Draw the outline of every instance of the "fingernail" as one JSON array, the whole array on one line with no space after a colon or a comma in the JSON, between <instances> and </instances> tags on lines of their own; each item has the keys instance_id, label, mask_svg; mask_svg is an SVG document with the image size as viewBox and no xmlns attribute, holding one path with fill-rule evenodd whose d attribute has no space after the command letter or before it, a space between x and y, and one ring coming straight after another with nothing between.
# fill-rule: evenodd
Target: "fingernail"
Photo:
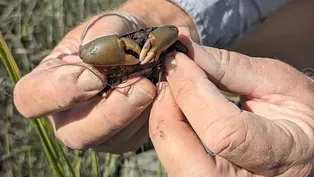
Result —
<instances>
[{"instance_id":1,"label":"fingernail","mask_svg":"<svg viewBox=\"0 0 314 177\"><path fill-rule=\"evenodd\" d=\"M181 31L180 30L181 33L186 35L190 37L190 33L191 35L189 28L187 27L183 27Z\"/></svg>"},{"instance_id":2,"label":"fingernail","mask_svg":"<svg viewBox=\"0 0 314 177\"><path fill-rule=\"evenodd\" d=\"M84 91L90 91L99 90L105 87L104 86L104 85L100 78L97 76L92 72L88 69L85 69L80 75L77 80L77 83L78 87Z\"/></svg>"},{"instance_id":3,"label":"fingernail","mask_svg":"<svg viewBox=\"0 0 314 177\"><path fill-rule=\"evenodd\" d=\"M165 90L167 89L167 84L163 82L162 82L158 84L157 85L157 97L154 102L154 104L158 104L163 98L165 94Z\"/></svg>"},{"instance_id":4,"label":"fingernail","mask_svg":"<svg viewBox=\"0 0 314 177\"><path fill-rule=\"evenodd\" d=\"M173 53L168 54L165 58L166 58L165 61L165 66L167 75L171 75L173 73L177 66L175 58L175 54Z\"/></svg>"},{"instance_id":5,"label":"fingernail","mask_svg":"<svg viewBox=\"0 0 314 177\"><path fill-rule=\"evenodd\" d=\"M134 86L136 87L131 87L131 88L128 92L128 99L129 103L138 107L145 105L147 105L147 103L151 103L155 97L155 93L154 95L150 94L155 92L146 89L150 89L148 88L143 88L139 86Z\"/></svg>"}]
</instances>

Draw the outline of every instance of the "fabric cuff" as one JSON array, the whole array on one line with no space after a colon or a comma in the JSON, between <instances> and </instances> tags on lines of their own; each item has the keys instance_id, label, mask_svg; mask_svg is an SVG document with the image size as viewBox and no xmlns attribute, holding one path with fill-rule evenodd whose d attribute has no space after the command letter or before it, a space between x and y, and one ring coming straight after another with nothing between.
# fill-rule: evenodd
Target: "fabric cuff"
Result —
<instances>
[{"instance_id":1,"label":"fabric cuff","mask_svg":"<svg viewBox=\"0 0 314 177\"><path fill-rule=\"evenodd\" d=\"M176 4L190 15L197 27L201 42L202 45L211 46L221 48L230 48L235 42L254 31L267 17L290 0L172 0L172 2Z\"/></svg>"}]
</instances>

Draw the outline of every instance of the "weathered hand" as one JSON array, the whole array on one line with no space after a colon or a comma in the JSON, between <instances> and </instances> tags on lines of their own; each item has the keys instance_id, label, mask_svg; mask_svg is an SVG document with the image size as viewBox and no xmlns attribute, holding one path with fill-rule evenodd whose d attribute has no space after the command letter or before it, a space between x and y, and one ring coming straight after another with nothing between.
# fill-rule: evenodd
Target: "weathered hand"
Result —
<instances>
[{"instance_id":1,"label":"weathered hand","mask_svg":"<svg viewBox=\"0 0 314 177\"><path fill-rule=\"evenodd\" d=\"M66 145L74 149L85 149L91 147L97 150L118 153L137 148L145 142L148 138L147 131L148 125L147 120L148 118L147 111L143 112L153 100L155 96L155 87L149 80L142 79L129 87L115 89L111 94L108 99L101 98L95 95L105 87L106 81L105 75L96 71L91 72L78 56L79 47L98 37L113 34L124 34L142 26L135 17L123 13L117 14L112 14L108 13L97 16L81 25L69 33L52 52L49 56L47 56L39 66L30 73L22 78L15 87L14 96L14 101L17 108L26 118L34 118L49 115L57 137L63 141ZM126 84L131 83L139 78L130 78Z\"/></svg>"},{"instance_id":2,"label":"weathered hand","mask_svg":"<svg viewBox=\"0 0 314 177\"><path fill-rule=\"evenodd\" d=\"M262 58L252 58L232 52L199 46L184 36L180 36L180 40L189 47L189 56L179 53L169 56L166 62L168 84L164 83L159 95L154 102L150 118L150 136L160 158L170 176L191 177L216 176L237 176L241 177L248 176L313 176L314 152L314 82L292 67L277 60ZM221 93L219 89L243 95L243 111L228 101ZM207 153L200 140L217 155L213 157Z\"/></svg>"}]
</instances>

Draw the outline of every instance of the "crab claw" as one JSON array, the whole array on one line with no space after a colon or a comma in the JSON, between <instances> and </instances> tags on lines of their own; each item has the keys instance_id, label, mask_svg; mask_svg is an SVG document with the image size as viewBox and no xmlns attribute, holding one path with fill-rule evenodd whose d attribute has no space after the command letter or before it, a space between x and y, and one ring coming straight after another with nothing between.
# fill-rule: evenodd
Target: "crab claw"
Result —
<instances>
[{"instance_id":1,"label":"crab claw","mask_svg":"<svg viewBox=\"0 0 314 177\"><path fill-rule=\"evenodd\" d=\"M99 38L83 46L80 51L79 55L83 62L96 66L103 66L126 65L134 65L139 63L139 60L131 54L126 53L126 51L133 51L139 55L141 50L140 46L137 43L130 39L122 37L122 38L116 35L110 35L112 36L107 36Z\"/></svg>"},{"instance_id":2,"label":"crab claw","mask_svg":"<svg viewBox=\"0 0 314 177\"><path fill-rule=\"evenodd\" d=\"M155 58L156 58L157 61L159 55L177 41L178 33L178 29L174 26L162 26L164 27L159 27L155 30L150 33L148 39L146 40L144 45L139 56L140 64L144 64L148 63Z\"/></svg>"}]
</instances>

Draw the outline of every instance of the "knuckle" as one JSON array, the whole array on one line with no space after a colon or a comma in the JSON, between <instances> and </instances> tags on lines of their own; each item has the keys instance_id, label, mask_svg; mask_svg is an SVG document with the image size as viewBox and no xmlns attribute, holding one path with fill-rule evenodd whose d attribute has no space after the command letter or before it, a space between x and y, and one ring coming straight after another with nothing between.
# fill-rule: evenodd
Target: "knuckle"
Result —
<instances>
[{"instance_id":1,"label":"knuckle","mask_svg":"<svg viewBox=\"0 0 314 177\"><path fill-rule=\"evenodd\" d=\"M218 154L221 153L225 152L229 153L237 149L239 149L240 146L244 144L247 138L247 127L243 119L241 119L241 114L240 114L229 117L221 118L218 120L205 127L204 132L204 139L207 146L214 152Z\"/></svg>"},{"instance_id":2,"label":"knuckle","mask_svg":"<svg viewBox=\"0 0 314 177\"><path fill-rule=\"evenodd\" d=\"M56 137L60 140L68 147L75 150L85 150L89 148L90 147L89 143L86 142L88 141L84 141L83 138L79 137L80 136L75 136L73 132L72 133L68 131L64 133L60 131L56 131L55 134Z\"/></svg>"},{"instance_id":3,"label":"knuckle","mask_svg":"<svg viewBox=\"0 0 314 177\"><path fill-rule=\"evenodd\" d=\"M179 82L178 83L178 87L177 85L176 89L173 94L176 101L177 100L178 100L188 96L191 94L193 94L197 88L196 79L197 78L189 77L191 78L187 78Z\"/></svg>"}]
</instances>

